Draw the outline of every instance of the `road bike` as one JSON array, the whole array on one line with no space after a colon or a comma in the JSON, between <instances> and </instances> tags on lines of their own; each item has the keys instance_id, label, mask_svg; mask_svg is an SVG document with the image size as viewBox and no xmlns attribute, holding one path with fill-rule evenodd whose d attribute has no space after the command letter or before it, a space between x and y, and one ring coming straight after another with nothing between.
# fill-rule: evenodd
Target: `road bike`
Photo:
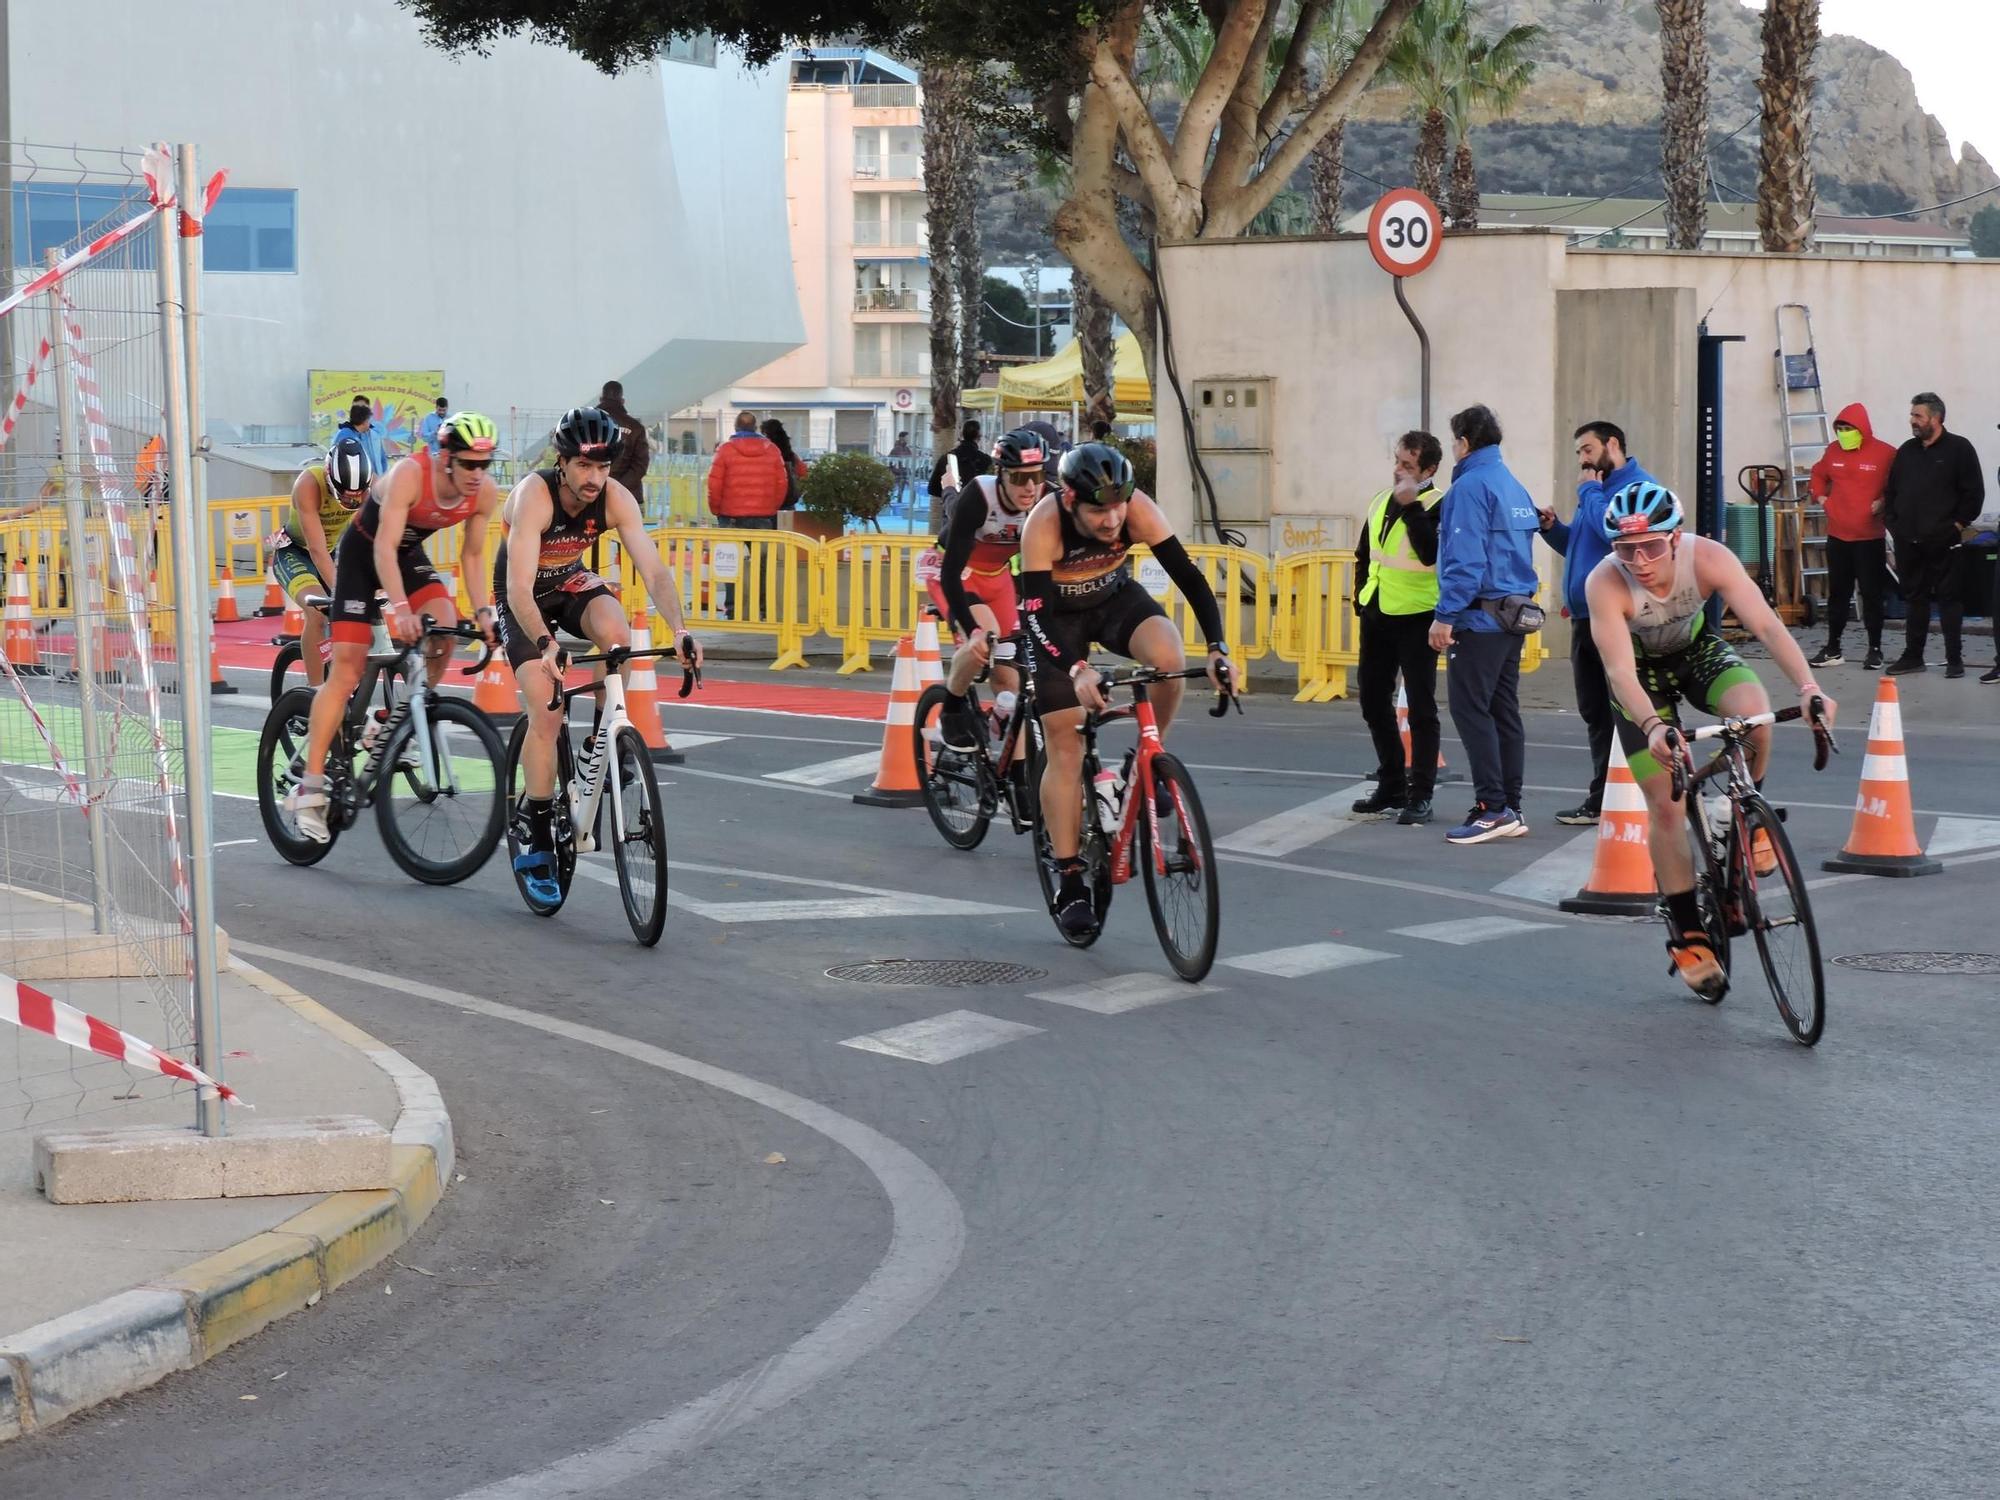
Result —
<instances>
[{"instance_id":1,"label":"road bike","mask_svg":"<svg viewBox=\"0 0 2000 1500\"><path fill-rule=\"evenodd\" d=\"M669 875L665 820L657 778L644 739L629 717L621 668L630 661L679 656L673 647L636 651L620 646L595 655L568 658L567 665L605 667L604 677L573 689L555 685L548 708L564 712L564 724L556 738L556 797L552 820L558 896L553 902L538 900L530 892L520 860L533 846L521 756L530 727L525 717L515 723L506 750L502 782L507 808L506 837L516 885L531 913L550 917L562 908L573 885L578 855L611 849L627 920L641 946L657 945L663 933L668 903ZM580 754L573 749L567 719L570 701L602 690L603 698ZM680 696L686 698L699 681L699 669L686 662Z\"/></svg>"},{"instance_id":2,"label":"road bike","mask_svg":"<svg viewBox=\"0 0 2000 1500\"><path fill-rule=\"evenodd\" d=\"M1817 1043L1825 1025L1824 975L1819 941L1805 881L1779 811L1758 791L1751 774L1746 742L1755 728L1805 718L1803 709L1796 706L1751 716L1728 718L1686 734L1670 726L1672 796L1688 801L1688 829L1695 860L1697 900L1705 931L1724 976L1703 998L1717 1004L1728 991L1731 936L1752 936L1777 1009L1792 1037L1807 1047ZM1837 747L1815 701L1811 721L1815 742L1814 770L1823 770ZM1700 770L1693 767L1691 742L1721 740L1721 748ZM1760 834L1772 860L1769 870L1757 870ZM1701 794L1704 784L1719 783L1721 795L1712 799ZM1659 909L1672 937L1679 935L1664 903Z\"/></svg>"},{"instance_id":3,"label":"road bike","mask_svg":"<svg viewBox=\"0 0 2000 1500\"><path fill-rule=\"evenodd\" d=\"M943 683L933 683L919 698L915 712L915 758L927 810L939 832L952 847L970 851L982 841L995 814L1004 807L1013 832L1018 835L1034 827L1043 762L1041 728L1036 714L1031 674L1022 673L1019 694L1010 714L1002 717L995 708L981 704L977 688L995 665L1011 665L1018 656L1021 638L1017 635L995 641L992 662L968 688L967 699L975 723L980 726L979 746L969 753L944 745L940 725L949 691Z\"/></svg>"},{"instance_id":4,"label":"road bike","mask_svg":"<svg viewBox=\"0 0 2000 1500\"><path fill-rule=\"evenodd\" d=\"M1148 688L1159 681L1205 678L1206 667L1169 672L1141 668L1103 675L1098 690L1107 697L1121 689L1132 693L1132 705L1086 713L1081 727L1084 743L1079 855L1084 862L1097 926L1081 938L1057 928L1074 947L1089 947L1102 929L1115 887L1132 879L1135 865L1142 874L1156 934L1174 972L1192 983L1205 977L1213 965L1219 936L1218 867L1205 814L1187 767L1163 747ZM1099 760L1096 735L1103 724L1135 720L1140 735L1120 774L1107 772ZM1042 807L1037 803L1034 821L1034 854L1044 897L1052 913L1060 881ZM1226 676L1211 717L1220 717L1236 699Z\"/></svg>"},{"instance_id":5,"label":"road bike","mask_svg":"<svg viewBox=\"0 0 2000 1500\"><path fill-rule=\"evenodd\" d=\"M315 688L289 688L273 702L262 730L256 759L259 812L274 849L290 863L309 867L324 858L342 832L373 804L384 845L400 869L426 884L457 884L479 869L498 844L503 822L499 785L502 745L492 721L471 703L422 687L424 639L480 641L483 654L464 674L475 677L493 652L473 622L440 627L426 614L419 643L370 652L360 684L349 700L326 763L328 841L321 843L303 836L283 804L303 773ZM381 705L368 707L380 689Z\"/></svg>"}]
</instances>

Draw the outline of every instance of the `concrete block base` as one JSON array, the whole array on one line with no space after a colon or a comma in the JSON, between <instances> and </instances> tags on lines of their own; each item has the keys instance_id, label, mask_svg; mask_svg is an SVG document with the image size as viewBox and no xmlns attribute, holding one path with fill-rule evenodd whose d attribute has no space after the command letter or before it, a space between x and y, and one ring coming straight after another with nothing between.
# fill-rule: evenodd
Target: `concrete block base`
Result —
<instances>
[{"instance_id":1,"label":"concrete block base","mask_svg":"<svg viewBox=\"0 0 2000 1500\"><path fill-rule=\"evenodd\" d=\"M54 1204L152 1201L330 1193L387 1188L392 1185L391 1134L371 1118L341 1115L232 1126L231 1135L210 1139L190 1128L158 1126L51 1134L35 1140L35 1172L38 1189Z\"/></svg>"},{"instance_id":2,"label":"concrete block base","mask_svg":"<svg viewBox=\"0 0 2000 1500\"><path fill-rule=\"evenodd\" d=\"M136 944L119 934L100 934L52 925L44 928L28 927L0 935L0 972L28 982L150 977L157 963ZM229 954L228 934L218 926L216 933L218 966L227 966Z\"/></svg>"}]
</instances>

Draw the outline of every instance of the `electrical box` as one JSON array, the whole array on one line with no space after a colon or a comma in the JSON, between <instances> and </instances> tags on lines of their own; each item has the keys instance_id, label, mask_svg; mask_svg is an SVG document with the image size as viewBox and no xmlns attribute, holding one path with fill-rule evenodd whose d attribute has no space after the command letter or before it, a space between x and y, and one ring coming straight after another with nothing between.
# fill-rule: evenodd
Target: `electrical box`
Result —
<instances>
[{"instance_id":1,"label":"electrical box","mask_svg":"<svg viewBox=\"0 0 2000 1500\"><path fill-rule=\"evenodd\" d=\"M1194 413L1197 446L1204 451L1267 451L1271 448L1272 381L1266 377L1197 380L1194 385Z\"/></svg>"},{"instance_id":2,"label":"electrical box","mask_svg":"<svg viewBox=\"0 0 2000 1500\"><path fill-rule=\"evenodd\" d=\"M1266 523L1271 515L1271 455L1267 452L1220 450L1201 454L1212 487L1219 517L1224 523Z\"/></svg>"}]
</instances>

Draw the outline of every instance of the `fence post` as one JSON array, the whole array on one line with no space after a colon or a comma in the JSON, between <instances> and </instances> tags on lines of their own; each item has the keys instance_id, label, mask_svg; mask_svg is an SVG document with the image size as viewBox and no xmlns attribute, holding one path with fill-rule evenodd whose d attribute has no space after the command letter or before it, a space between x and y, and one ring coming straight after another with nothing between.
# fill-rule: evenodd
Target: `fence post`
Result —
<instances>
[{"instance_id":1,"label":"fence post","mask_svg":"<svg viewBox=\"0 0 2000 1500\"><path fill-rule=\"evenodd\" d=\"M175 620L183 737L184 782L188 807L186 860L193 975L193 1014L198 1066L212 1078L222 1079L213 865L213 812L206 660L210 581L202 560L207 527L189 422L190 331L187 327L178 240L182 214L199 208L192 146L176 148L179 204L158 216L157 252L163 344L166 441L171 482L172 556L176 603ZM205 1136L226 1134L225 1105L208 1089L198 1091L197 1122Z\"/></svg>"},{"instance_id":2,"label":"fence post","mask_svg":"<svg viewBox=\"0 0 2000 1500\"><path fill-rule=\"evenodd\" d=\"M77 681L95 933L109 934L112 929L107 831L100 798L107 769L91 696L99 689L90 582L90 558L80 434L69 367L71 356L59 287L47 292L53 355L49 363L56 390L62 486L75 675ZM47 256L52 267L59 260L58 252L52 249Z\"/></svg>"}]
</instances>

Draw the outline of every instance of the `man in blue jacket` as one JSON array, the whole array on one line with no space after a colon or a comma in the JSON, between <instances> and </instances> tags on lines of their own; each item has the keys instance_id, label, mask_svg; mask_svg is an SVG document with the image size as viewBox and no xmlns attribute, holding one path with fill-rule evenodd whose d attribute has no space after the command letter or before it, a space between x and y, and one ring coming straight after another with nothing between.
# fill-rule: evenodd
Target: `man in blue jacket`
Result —
<instances>
[{"instance_id":1,"label":"man in blue jacket","mask_svg":"<svg viewBox=\"0 0 2000 1500\"><path fill-rule=\"evenodd\" d=\"M1634 482L1658 482L1627 454L1624 430L1601 419L1579 427L1574 435L1581 476L1576 510L1570 523L1556 519L1553 509L1540 512L1543 537L1565 559L1561 594L1571 626L1571 657L1573 684L1578 711L1586 725L1593 768L1588 792L1580 806L1556 814L1558 823L1580 827L1599 822L1615 717L1607 682L1589 626L1585 584L1593 568L1610 552L1601 522L1610 496Z\"/></svg>"},{"instance_id":2,"label":"man in blue jacket","mask_svg":"<svg viewBox=\"0 0 2000 1500\"><path fill-rule=\"evenodd\" d=\"M1467 754L1478 800L1463 824L1445 834L1449 843L1474 844L1527 833L1520 809L1526 735L1518 706L1519 663L1523 637L1503 629L1498 615L1508 596L1534 596L1539 585L1532 558L1532 539L1541 524L1538 510L1528 492L1505 466L1500 450L1502 431L1496 415L1482 404L1456 413L1450 421L1456 463L1442 504L1437 568L1439 596L1429 644L1447 654L1449 703L1454 725Z\"/></svg>"}]
</instances>

